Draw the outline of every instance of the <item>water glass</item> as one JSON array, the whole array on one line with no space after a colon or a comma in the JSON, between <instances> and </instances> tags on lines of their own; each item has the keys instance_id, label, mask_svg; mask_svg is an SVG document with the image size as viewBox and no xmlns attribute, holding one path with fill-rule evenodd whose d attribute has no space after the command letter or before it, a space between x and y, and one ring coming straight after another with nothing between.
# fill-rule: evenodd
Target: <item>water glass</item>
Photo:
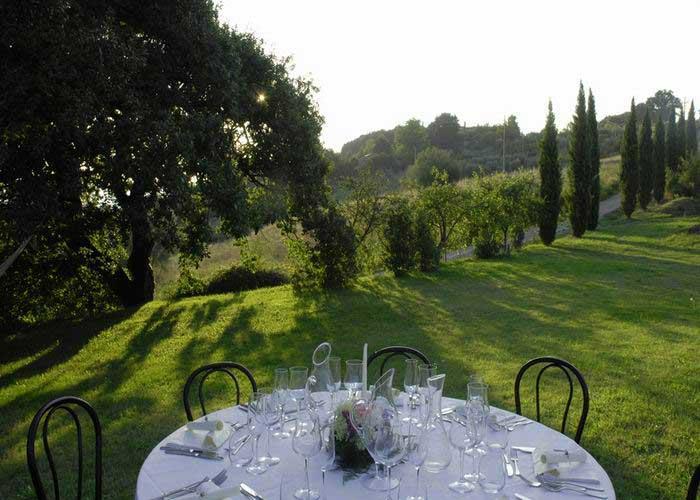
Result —
<instances>
[{"instance_id":1,"label":"water glass","mask_svg":"<svg viewBox=\"0 0 700 500\"><path fill-rule=\"evenodd\" d=\"M506 473L502 449L489 449L485 455L481 458L479 466L479 484L484 492L492 494L496 494L504 488L506 479Z\"/></svg>"},{"instance_id":2,"label":"water glass","mask_svg":"<svg viewBox=\"0 0 700 500\"><path fill-rule=\"evenodd\" d=\"M453 419L450 426L449 435L450 442L458 451L460 459L459 477L448 485L449 489L458 494L467 494L475 489L475 484L465 476L464 467L464 457L467 448L473 446L474 435L470 428L471 424L469 420L453 413Z\"/></svg>"},{"instance_id":3,"label":"water glass","mask_svg":"<svg viewBox=\"0 0 700 500\"><path fill-rule=\"evenodd\" d=\"M503 453L508 445L509 434L505 426L500 426L496 424L496 419L491 419L490 425L487 426L486 433L486 437L485 441L489 448L500 449ZM492 417L490 416L486 418Z\"/></svg>"},{"instance_id":4,"label":"water glass","mask_svg":"<svg viewBox=\"0 0 700 500\"><path fill-rule=\"evenodd\" d=\"M470 381L468 384L468 401L479 401L483 404L488 414L489 410L488 387L485 383L476 381Z\"/></svg>"},{"instance_id":5,"label":"water glass","mask_svg":"<svg viewBox=\"0 0 700 500\"><path fill-rule=\"evenodd\" d=\"M345 389L349 390L349 397L352 399L357 391L361 389L363 384L362 377L362 360L352 359L346 361L346 371L344 383Z\"/></svg>"},{"instance_id":6,"label":"water glass","mask_svg":"<svg viewBox=\"0 0 700 500\"><path fill-rule=\"evenodd\" d=\"M420 480L420 470L428 454L428 444L426 438L427 434L425 427L419 428L414 428L415 434L411 432L410 426L406 455L408 462L414 466L416 474L414 488L409 487L409 482L405 482L405 478L401 480L399 487L400 488L398 498L405 500L427 500L427 492L426 487L421 485Z\"/></svg>"},{"instance_id":7,"label":"water glass","mask_svg":"<svg viewBox=\"0 0 700 500\"><path fill-rule=\"evenodd\" d=\"M271 466L279 464L281 458L270 455L270 437L280 420L279 404L278 400L277 393L268 388L258 389L258 392L265 395L257 409L262 410L254 412L254 417L260 420L267 430L266 435L266 452L257 460Z\"/></svg>"},{"instance_id":8,"label":"water glass","mask_svg":"<svg viewBox=\"0 0 700 500\"><path fill-rule=\"evenodd\" d=\"M322 475L322 496L323 500L326 500L327 496L325 482L326 472L334 467L335 459L335 418L331 417L321 428L321 451L314 457L313 462L320 468Z\"/></svg>"},{"instance_id":9,"label":"water glass","mask_svg":"<svg viewBox=\"0 0 700 500\"><path fill-rule=\"evenodd\" d=\"M304 458L305 472L305 486L296 490L294 496L300 500L315 500L319 498L319 493L311 489L309 475L309 459L319 453L322 447L321 426L317 414L312 410L307 408L299 412L292 441L292 447L293 451Z\"/></svg>"},{"instance_id":10,"label":"water glass","mask_svg":"<svg viewBox=\"0 0 700 500\"><path fill-rule=\"evenodd\" d=\"M335 396L336 392L340 390L342 380L341 375L341 358L336 356L330 356L328 362L331 375L331 379L332 383L329 387L329 391L331 394L331 405L333 411L335 408Z\"/></svg>"},{"instance_id":11,"label":"water glass","mask_svg":"<svg viewBox=\"0 0 700 500\"><path fill-rule=\"evenodd\" d=\"M289 398L289 370L286 368L275 368L274 385L274 392L277 398L279 414L279 422L273 434L273 436L279 439L285 439L291 437L291 433L285 430L286 415L285 414L285 406Z\"/></svg>"},{"instance_id":12,"label":"water glass","mask_svg":"<svg viewBox=\"0 0 700 500\"><path fill-rule=\"evenodd\" d=\"M308 367L295 366L290 368L289 369L289 391L288 389L289 398L297 404L297 412L299 412L299 408L305 397L305 392L308 375Z\"/></svg>"},{"instance_id":13,"label":"water glass","mask_svg":"<svg viewBox=\"0 0 700 500\"><path fill-rule=\"evenodd\" d=\"M270 395L260 391L251 394L248 407L248 411L250 414L249 427L253 444L253 456L246 470L249 474L257 475L265 473L269 468L269 464L262 460L259 454L259 440L266 428L266 424L264 414L264 409L266 398Z\"/></svg>"},{"instance_id":14,"label":"water glass","mask_svg":"<svg viewBox=\"0 0 700 500\"><path fill-rule=\"evenodd\" d=\"M403 477L400 482L399 487L397 498L401 500L428 500L428 490L427 485L416 485L415 487L411 486L409 481L408 483Z\"/></svg>"}]
</instances>

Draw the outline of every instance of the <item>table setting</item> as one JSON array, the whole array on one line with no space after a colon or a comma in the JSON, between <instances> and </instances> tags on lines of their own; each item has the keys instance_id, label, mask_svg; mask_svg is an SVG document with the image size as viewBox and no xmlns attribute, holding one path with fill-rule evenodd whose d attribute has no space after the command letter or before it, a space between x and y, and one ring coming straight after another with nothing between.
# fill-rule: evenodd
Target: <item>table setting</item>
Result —
<instances>
[{"instance_id":1,"label":"table setting","mask_svg":"<svg viewBox=\"0 0 700 500\"><path fill-rule=\"evenodd\" d=\"M362 499L371 500L430 500L455 498L536 500L540 499L587 498L615 499L615 492L606 472L585 449L568 437L537 422L488 404L488 386L478 374L465 377L465 400L442 396L446 375L435 365L407 358L398 369L390 368L370 385L367 380L367 345L361 358L344 361L332 355L331 344L324 342L314 350L311 370L302 366L275 369L273 386L258 388L246 403L213 412L172 432L151 451L140 469L135 500L203 499L308 500Z\"/></svg>"}]
</instances>

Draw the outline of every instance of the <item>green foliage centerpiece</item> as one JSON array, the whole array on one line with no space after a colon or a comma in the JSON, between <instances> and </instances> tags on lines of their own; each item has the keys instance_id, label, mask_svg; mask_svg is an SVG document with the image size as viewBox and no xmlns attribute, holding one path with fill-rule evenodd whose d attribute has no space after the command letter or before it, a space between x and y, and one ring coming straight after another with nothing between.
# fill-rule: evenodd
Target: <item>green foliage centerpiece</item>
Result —
<instances>
[{"instance_id":1,"label":"green foliage centerpiece","mask_svg":"<svg viewBox=\"0 0 700 500\"><path fill-rule=\"evenodd\" d=\"M349 400L338 405L335 412L335 443L336 463L338 467L347 472L362 473L374 462L364 445L364 443L351 422L350 415L352 408L353 401Z\"/></svg>"}]
</instances>

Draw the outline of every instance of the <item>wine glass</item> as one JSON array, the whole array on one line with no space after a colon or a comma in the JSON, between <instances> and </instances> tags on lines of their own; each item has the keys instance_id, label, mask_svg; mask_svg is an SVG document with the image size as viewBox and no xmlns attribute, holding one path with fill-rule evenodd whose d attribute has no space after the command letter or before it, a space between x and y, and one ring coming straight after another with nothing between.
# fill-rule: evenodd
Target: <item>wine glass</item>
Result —
<instances>
[{"instance_id":1,"label":"wine glass","mask_svg":"<svg viewBox=\"0 0 700 500\"><path fill-rule=\"evenodd\" d=\"M349 390L349 397L352 399L357 391L361 389L363 384L362 379L362 360L352 359L346 361L346 371L344 383L345 389Z\"/></svg>"},{"instance_id":2,"label":"wine glass","mask_svg":"<svg viewBox=\"0 0 700 500\"><path fill-rule=\"evenodd\" d=\"M325 482L326 472L333 467L335 460L335 418L331 417L326 423L321 426L321 449L319 454L314 458L314 462L317 462L322 474L322 498L325 500L327 496Z\"/></svg>"},{"instance_id":3,"label":"wine glass","mask_svg":"<svg viewBox=\"0 0 700 500\"><path fill-rule=\"evenodd\" d=\"M406 483L405 487L402 479L400 486L400 490L398 498L401 498L403 493L409 492L403 500L427 500L427 494L425 487L421 487L420 480L420 469L427 456L428 450L426 438L425 426L414 429L413 434L409 426L409 431L406 455L408 462L414 466L416 474L415 487L413 493L410 493L410 488Z\"/></svg>"},{"instance_id":4,"label":"wine glass","mask_svg":"<svg viewBox=\"0 0 700 500\"><path fill-rule=\"evenodd\" d=\"M256 475L265 473L269 468L269 464L261 460L259 453L259 439L266 428L265 419L263 415L265 410L264 409L266 398L270 395L260 391L251 394L248 409L250 414L249 427L253 441L253 454L252 459L246 470L248 473Z\"/></svg>"},{"instance_id":5,"label":"wine glass","mask_svg":"<svg viewBox=\"0 0 700 500\"><path fill-rule=\"evenodd\" d=\"M410 414L415 407L414 396L418 388L418 361L415 359L406 359L405 362L404 385L404 389L408 396L407 407L409 412L409 417L403 421L410 421L412 418ZM417 420L413 417L413 423L416 423Z\"/></svg>"},{"instance_id":6,"label":"wine glass","mask_svg":"<svg viewBox=\"0 0 700 500\"><path fill-rule=\"evenodd\" d=\"M483 491L492 494L496 494L504 488L506 479L506 474L502 450L498 449L489 449L485 455L481 458L479 466L479 483Z\"/></svg>"},{"instance_id":7,"label":"wine glass","mask_svg":"<svg viewBox=\"0 0 700 500\"><path fill-rule=\"evenodd\" d=\"M305 488L300 488L294 493L295 498L302 500L315 500L319 498L319 493L311 489L308 469L309 459L319 453L322 447L321 428L318 416L314 410L307 407L303 411L299 411L295 428L292 440L292 448L295 453L304 457L305 473Z\"/></svg>"},{"instance_id":8,"label":"wine glass","mask_svg":"<svg viewBox=\"0 0 700 500\"><path fill-rule=\"evenodd\" d=\"M448 485L449 489L459 494L467 494L475 489L475 484L467 479L464 472L464 457L467 448L472 445L473 433L469 432L470 422L466 419L457 414L453 414L449 432L450 443L458 450L460 461L459 478Z\"/></svg>"},{"instance_id":9,"label":"wine glass","mask_svg":"<svg viewBox=\"0 0 700 500\"><path fill-rule=\"evenodd\" d=\"M291 437L291 433L285 430L285 425L287 418L285 414L285 406L289 397L289 370L286 368L275 368L274 391L277 396L278 407L279 411L279 422L277 428L273 434L273 436L279 439L285 439Z\"/></svg>"},{"instance_id":10,"label":"wine glass","mask_svg":"<svg viewBox=\"0 0 700 500\"><path fill-rule=\"evenodd\" d=\"M479 401L484 405L487 415L490 410L489 406L488 393L488 385L482 382L478 381L470 381L468 384L468 401Z\"/></svg>"},{"instance_id":11,"label":"wine glass","mask_svg":"<svg viewBox=\"0 0 700 500\"><path fill-rule=\"evenodd\" d=\"M288 389L289 398L295 403L297 411L297 416L301 410L301 403L304 399L306 394L306 385L308 377L308 367L295 366L290 368L289 369L289 391Z\"/></svg>"},{"instance_id":12,"label":"wine glass","mask_svg":"<svg viewBox=\"0 0 700 500\"><path fill-rule=\"evenodd\" d=\"M477 482L480 478L478 467L478 461L481 455L486 452L486 447L483 443L486 434L485 423L485 416L483 406L480 402L471 401L465 406L466 414L466 421L468 422L467 431L471 436L470 443L465 452L472 457L472 472L465 474L465 478L469 481Z\"/></svg>"},{"instance_id":13,"label":"wine glass","mask_svg":"<svg viewBox=\"0 0 700 500\"><path fill-rule=\"evenodd\" d=\"M275 427L280 420L279 405L277 393L268 388L258 389L258 392L265 395L259 407L260 411L254 413L254 417L260 420L267 430L266 435L266 451L258 460L263 463L272 466L279 464L281 458L270 455L270 437L273 432Z\"/></svg>"},{"instance_id":14,"label":"wine glass","mask_svg":"<svg viewBox=\"0 0 700 500\"><path fill-rule=\"evenodd\" d=\"M329 391L331 394L331 407L334 412L335 409L335 396L336 392L340 390L342 378L341 377L341 358L336 356L331 356L328 361L331 374L332 383L329 387Z\"/></svg>"}]
</instances>

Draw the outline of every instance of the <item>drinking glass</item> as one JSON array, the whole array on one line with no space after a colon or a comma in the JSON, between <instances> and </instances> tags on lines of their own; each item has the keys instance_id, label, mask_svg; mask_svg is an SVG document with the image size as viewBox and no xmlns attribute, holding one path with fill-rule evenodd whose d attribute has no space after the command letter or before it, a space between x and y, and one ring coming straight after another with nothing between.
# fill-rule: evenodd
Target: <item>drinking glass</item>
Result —
<instances>
[{"instance_id":1,"label":"drinking glass","mask_svg":"<svg viewBox=\"0 0 700 500\"><path fill-rule=\"evenodd\" d=\"M497 425L495 422L490 425L488 425L486 435L486 443L489 448L500 449L503 454L508 445L508 440L509 434L506 427Z\"/></svg>"},{"instance_id":2,"label":"drinking glass","mask_svg":"<svg viewBox=\"0 0 700 500\"><path fill-rule=\"evenodd\" d=\"M314 410L307 407L304 410L299 412L292 440L292 447L293 451L304 458L305 474L305 487L297 489L294 495L296 499L305 500L315 500L319 498L319 493L311 489L309 475L309 459L319 453L322 447L321 428L318 416Z\"/></svg>"},{"instance_id":3,"label":"drinking glass","mask_svg":"<svg viewBox=\"0 0 700 500\"><path fill-rule=\"evenodd\" d=\"M473 433L469 432L470 421L454 413L450 428L449 435L450 443L458 450L460 461L459 475L457 480L452 482L447 486L454 492L460 494L467 494L475 489L475 484L466 478L464 471L464 457L467 448L472 445Z\"/></svg>"},{"instance_id":4,"label":"drinking glass","mask_svg":"<svg viewBox=\"0 0 700 500\"><path fill-rule=\"evenodd\" d=\"M246 414L246 422L244 426L234 428L229 439L227 452L231 465L235 467L240 468L248 466L253 458L253 447L254 438L251 434L251 413L249 410Z\"/></svg>"},{"instance_id":5,"label":"drinking glass","mask_svg":"<svg viewBox=\"0 0 700 500\"><path fill-rule=\"evenodd\" d=\"M489 412L488 387L485 383L477 381L470 381L468 384L468 401L479 401L484 405L487 415Z\"/></svg>"},{"instance_id":6,"label":"drinking glass","mask_svg":"<svg viewBox=\"0 0 700 500\"><path fill-rule=\"evenodd\" d=\"M506 474L503 453L501 449L489 449L487 453L481 458L479 466L479 483L484 492L492 494L496 494L504 488L506 479Z\"/></svg>"},{"instance_id":7,"label":"drinking glass","mask_svg":"<svg viewBox=\"0 0 700 500\"><path fill-rule=\"evenodd\" d=\"M412 423L416 423L417 419L416 419L410 415L415 408L414 394L416 394L418 387L418 361L414 359L405 359L404 385L404 389L408 396L406 405L409 415L404 421L414 420Z\"/></svg>"},{"instance_id":8,"label":"drinking glass","mask_svg":"<svg viewBox=\"0 0 700 500\"><path fill-rule=\"evenodd\" d=\"M327 496L325 482L326 472L333 467L335 460L335 418L330 418L321 428L321 449L319 454L313 459L318 465L322 474L322 491L321 493L323 500L326 500Z\"/></svg>"},{"instance_id":9,"label":"drinking glass","mask_svg":"<svg viewBox=\"0 0 700 500\"><path fill-rule=\"evenodd\" d=\"M336 392L340 390L342 380L341 375L341 358L336 356L331 356L329 359L329 366L331 374L332 385L329 387L329 391L331 394L331 408L334 412L335 408L335 396Z\"/></svg>"},{"instance_id":10,"label":"drinking glass","mask_svg":"<svg viewBox=\"0 0 700 500\"><path fill-rule=\"evenodd\" d=\"M253 454L252 459L246 470L248 473L256 475L265 473L269 468L269 464L261 460L259 453L259 440L266 427L265 419L263 415L266 397L270 395L259 391L251 394L248 407L250 415L249 427L253 442Z\"/></svg>"},{"instance_id":11,"label":"drinking glass","mask_svg":"<svg viewBox=\"0 0 700 500\"><path fill-rule=\"evenodd\" d=\"M409 426L409 431L407 447L407 461L414 466L416 474L415 482L415 486L412 493L408 483L404 483L403 478L400 484L399 499L405 494L404 500L427 500L427 495L426 488L421 486L420 479L420 469L427 456L428 450L426 439L425 427L413 427L413 433Z\"/></svg>"},{"instance_id":12,"label":"drinking glass","mask_svg":"<svg viewBox=\"0 0 700 500\"><path fill-rule=\"evenodd\" d=\"M277 393L268 388L258 389L258 392L265 395L258 408L262 411L255 412L254 417L260 420L267 430L266 435L266 451L258 460L263 463L272 466L279 464L281 458L270 455L270 437L273 432L275 427L280 420L279 406Z\"/></svg>"},{"instance_id":13,"label":"drinking glass","mask_svg":"<svg viewBox=\"0 0 700 500\"><path fill-rule=\"evenodd\" d=\"M486 452L487 448L483 442L485 438L485 417L483 411L483 405L479 402L469 402L465 407L467 414L467 423L468 421L467 431L471 436L468 446L466 450L466 454L472 456L472 471L464 476L466 480L476 483L480 478L478 467L479 458Z\"/></svg>"},{"instance_id":14,"label":"drinking glass","mask_svg":"<svg viewBox=\"0 0 700 500\"><path fill-rule=\"evenodd\" d=\"M362 389L362 360L351 359L346 361L346 371L344 385L349 392L349 397L352 399L358 390Z\"/></svg>"},{"instance_id":15,"label":"drinking glass","mask_svg":"<svg viewBox=\"0 0 700 500\"><path fill-rule=\"evenodd\" d=\"M291 437L291 433L285 429L285 424L287 420L287 416L285 414L285 406L289 397L289 370L286 368L275 368L274 391L277 396L278 407L279 411L279 422L273 436L279 439L285 439Z\"/></svg>"},{"instance_id":16,"label":"drinking glass","mask_svg":"<svg viewBox=\"0 0 700 500\"><path fill-rule=\"evenodd\" d=\"M308 377L308 368L297 366L289 368L289 391L288 389L289 398L296 404L297 416L301 410L301 402L304 400L306 392L306 385Z\"/></svg>"}]
</instances>

